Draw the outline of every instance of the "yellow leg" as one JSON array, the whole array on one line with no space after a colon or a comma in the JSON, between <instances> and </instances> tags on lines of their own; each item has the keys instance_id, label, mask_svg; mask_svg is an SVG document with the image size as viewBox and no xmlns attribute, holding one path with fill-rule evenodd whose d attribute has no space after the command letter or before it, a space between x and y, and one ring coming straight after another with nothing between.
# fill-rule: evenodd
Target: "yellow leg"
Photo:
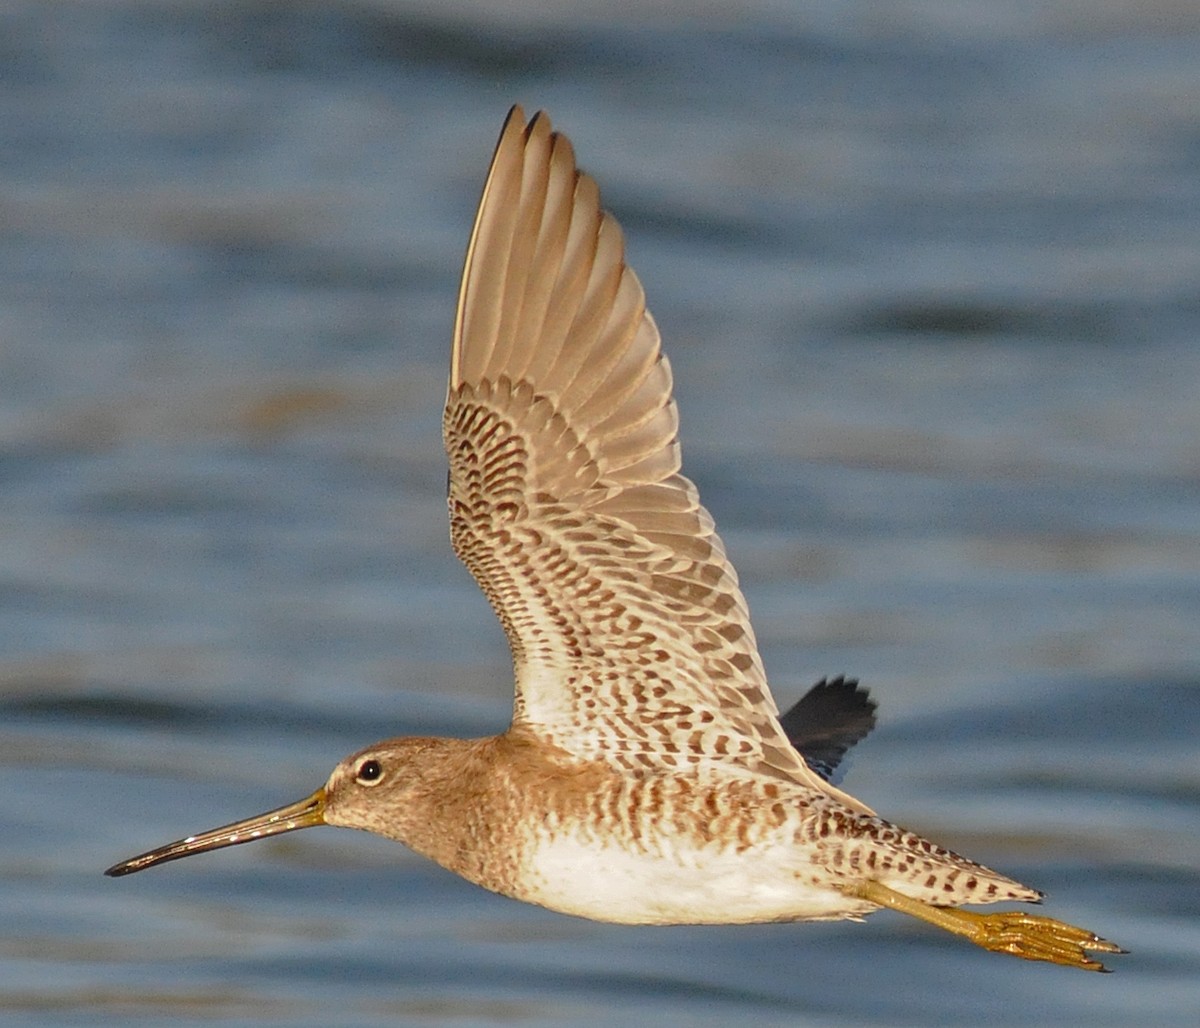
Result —
<instances>
[{"instance_id":1,"label":"yellow leg","mask_svg":"<svg viewBox=\"0 0 1200 1028\"><path fill-rule=\"evenodd\" d=\"M876 881L868 881L852 887L846 891L862 899L917 918L961 936L990 951L1009 953L1030 960L1040 960L1093 971L1108 971L1101 963L1088 957L1089 952L1120 954L1127 951L1093 933L1056 920L1019 911L981 913L946 907L937 907L906 896Z\"/></svg>"}]
</instances>

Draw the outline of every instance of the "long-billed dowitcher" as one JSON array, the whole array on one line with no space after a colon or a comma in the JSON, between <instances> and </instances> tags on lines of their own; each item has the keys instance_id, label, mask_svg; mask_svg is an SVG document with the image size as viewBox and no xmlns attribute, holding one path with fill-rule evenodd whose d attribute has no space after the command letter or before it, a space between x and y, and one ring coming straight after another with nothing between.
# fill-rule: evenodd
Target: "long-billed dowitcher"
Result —
<instances>
[{"instance_id":1,"label":"long-billed dowitcher","mask_svg":"<svg viewBox=\"0 0 1200 1028\"><path fill-rule=\"evenodd\" d=\"M738 580L693 483L682 476L671 372L637 277L625 264L622 230L602 208L594 179L577 170L571 145L540 113L528 123L515 107L502 129L470 238L456 316L444 423L452 542L503 623L512 652L516 683L512 724L502 735L476 740L403 737L375 744L341 761L323 787L298 803L161 847L108 869L119 876L184 856L322 824L361 828L397 840L485 888L569 914L626 924L723 923L855 919L886 906L959 934L984 948L1091 970L1104 969L1090 954L1123 952L1091 932L1024 912L977 913L958 909L960 904L1040 900L1041 893L884 820L828 780L828 769L870 725L870 709L847 683L835 683L848 726L816 724L802 706L781 719L770 694Z\"/></svg>"}]
</instances>

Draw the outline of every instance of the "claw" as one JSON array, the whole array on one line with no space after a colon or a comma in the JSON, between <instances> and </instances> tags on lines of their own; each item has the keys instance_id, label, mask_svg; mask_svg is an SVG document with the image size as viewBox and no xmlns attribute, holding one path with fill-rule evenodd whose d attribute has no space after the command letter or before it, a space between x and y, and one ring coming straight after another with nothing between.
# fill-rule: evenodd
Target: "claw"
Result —
<instances>
[{"instance_id":1,"label":"claw","mask_svg":"<svg viewBox=\"0 0 1200 1028\"><path fill-rule=\"evenodd\" d=\"M1007 953L1029 960L1044 961L1097 972L1108 972L1107 968L1088 953L1125 954L1126 950L1094 933L1054 919L1018 911L979 913L956 908L936 907L900 893L876 881L857 883L854 894L873 903L913 916L961 936L989 951Z\"/></svg>"},{"instance_id":2,"label":"claw","mask_svg":"<svg viewBox=\"0 0 1200 1028\"><path fill-rule=\"evenodd\" d=\"M1043 961L1094 971L1105 972L1109 970L1102 963L1089 957L1089 953L1121 954L1125 952L1121 947L1091 932L1057 920L1016 911L983 914L955 909L952 914L967 930L961 934L986 950L1009 953L1024 959Z\"/></svg>"}]
</instances>

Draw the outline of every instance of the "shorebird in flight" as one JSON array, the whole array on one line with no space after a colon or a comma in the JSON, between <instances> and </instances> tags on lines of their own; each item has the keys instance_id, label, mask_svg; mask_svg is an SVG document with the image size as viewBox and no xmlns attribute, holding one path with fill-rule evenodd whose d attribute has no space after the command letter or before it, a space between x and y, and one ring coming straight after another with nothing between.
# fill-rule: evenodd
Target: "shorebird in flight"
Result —
<instances>
[{"instance_id":1,"label":"shorebird in flight","mask_svg":"<svg viewBox=\"0 0 1200 1028\"><path fill-rule=\"evenodd\" d=\"M694 484L682 475L671 372L636 274L625 265L622 230L602 207L594 180L577 169L571 144L539 113L530 122L514 107L502 130L470 237L454 329L444 424L452 542L499 616L511 647L516 683L512 725L499 736L473 740L405 737L379 742L341 761L325 785L298 803L162 847L109 868L108 875L125 875L165 861L320 824L360 828L390 837L487 889L569 914L622 924L706 924L856 919L884 907L914 916L995 951L1092 970L1104 970L1094 955L1123 952L1091 932L1026 912L971 913L959 905L1040 900L1041 893L881 818L830 780L842 753L871 727L873 706L851 682L822 683L782 719L772 699L737 577Z\"/></svg>"}]
</instances>

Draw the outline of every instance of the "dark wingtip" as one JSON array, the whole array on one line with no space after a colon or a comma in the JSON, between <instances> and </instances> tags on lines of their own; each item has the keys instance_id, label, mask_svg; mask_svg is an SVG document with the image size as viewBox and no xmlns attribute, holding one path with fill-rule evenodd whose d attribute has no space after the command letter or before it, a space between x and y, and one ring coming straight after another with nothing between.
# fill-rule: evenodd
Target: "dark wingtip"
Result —
<instances>
[{"instance_id":1,"label":"dark wingtip","mask_svg":"<svg viewBox=\"0 0 1200 1028\"><path fill-rule=\"evenodd\" d=\"M780 723L792 745L799 751L811 769L827 781L835 782L834 774L848 750L868 735L875 725L877 704L870 697L867 689L860 687L858 680L840 675L832 679L822 678L795 704L779 717Z\"/></svg>"}]
</instances>

